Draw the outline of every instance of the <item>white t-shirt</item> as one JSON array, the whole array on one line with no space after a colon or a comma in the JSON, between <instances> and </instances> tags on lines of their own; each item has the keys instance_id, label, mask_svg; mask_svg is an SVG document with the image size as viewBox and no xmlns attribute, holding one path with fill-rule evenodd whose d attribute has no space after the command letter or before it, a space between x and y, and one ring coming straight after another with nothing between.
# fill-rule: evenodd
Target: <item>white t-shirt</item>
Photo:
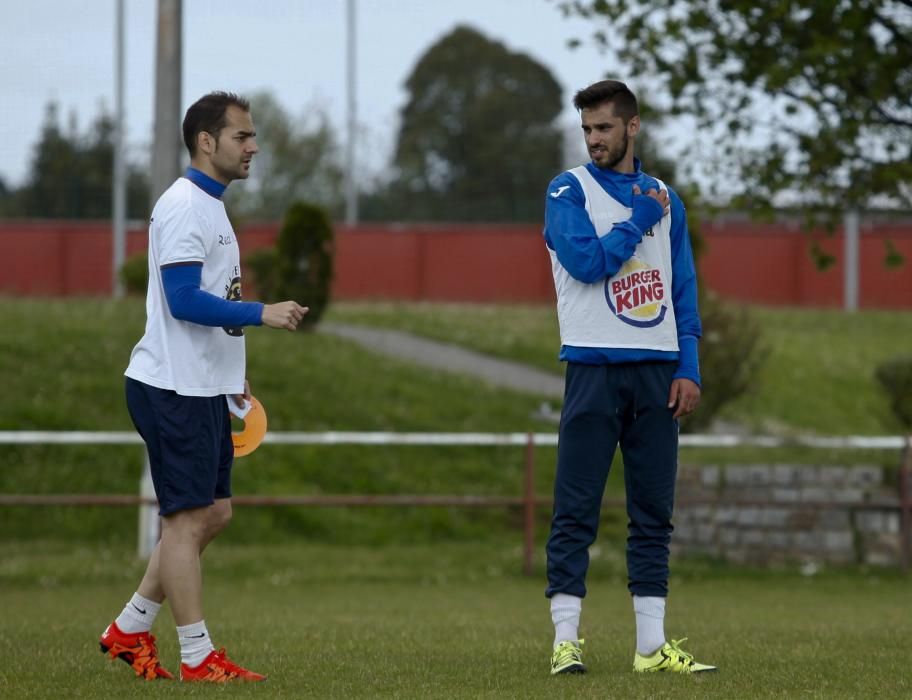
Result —
<instances>
[{"instance_id":1,"label":"white t-shirt","mask_svg":"<svg viewBox=\"0 0 912 700\"><path fill-rule=\"evenodd\" d=\"M671 217L669 212L645 234L632 255L611 278L588 284L575 280L561 264L555 251L549 248L556 291L561 344L576 347L641 349L665 351L679 351L674 308L671 301L672 275L670 239ZM610 196L583 165L568 171L579 180L585 195L585 206L598 236L610 235L614 224L629 219L632 211Z\"/></svg>"},{"instance_id":2,"label":"white t-shirt","mask_svg":"<svg viewBox=\"0 0 912 700\"><path fill-rule=\"evenodd\" d=\"M245 341L242 328L213 327L175 319L170 313L161 278L161 267L188 262L202 263L201 290L225 299L238 300L242 297L239 248L223 203L186 179L180 177L160 198L154 207L149 228L149 283L146 302L147 321L144 335L132 351L126 376L147 384L188 396L211 396L243 393L245 374Z\"/></svg>"}]
</instances>

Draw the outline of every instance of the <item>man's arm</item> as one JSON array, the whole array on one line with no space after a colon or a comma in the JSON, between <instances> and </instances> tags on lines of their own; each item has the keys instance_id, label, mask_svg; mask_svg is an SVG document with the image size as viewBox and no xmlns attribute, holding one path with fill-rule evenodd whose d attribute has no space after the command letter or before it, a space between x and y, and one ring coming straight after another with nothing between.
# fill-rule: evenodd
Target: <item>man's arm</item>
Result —
<instances>
[{"instance_id":1,"label":"man's arm","mask_svg":"<svg viewBox=\"0 0 912 700\"><path fill-rule=\"evenodd\" d=\"M216 296L200 289L202 269L202 263L187 262L162 266L161 271L163 287L171 314L176 319L208 326L237 327L251 325L261 325L264 305L258 302L230 301Z\"/></svg>"},{"instance_id":2,"label":"man's arm","mask_svg":"<svg viewBox=\"0 0 912 700\"><path fill-rule=\"evenodd\" d=\"M294 331L309 309L291 300L272 304L253 302L230 301L211 294L200 289L202 263L186 263L162 266L161 272L164 290L170 311L175 318L209 326L236 327L250 325L265 325L271 328Z\"/></svg>"},{"instance_id":3,"label":"man's arm","mask_svg":"<svg viewBox=\"0 0 912 700\"><path fill-rule=\"evenodd\" d=\"M577 178L569 173L563 173L551 182L546 196L545 237L548 247L554 250L561 264L571 276L583 283L590 284L614 275L631 256L642 238L643 233L660 220L664 213L662 205L653 197L643 194L634 194L631 218L626 221L615 224L608 235L598 237L585 208L585 196Z\"/></svg>"},{"instance_id":4,"label":"man's arm","mask_svg":"<svg viewBox=\"0 0 912 700\"><path fill-rule=\"evenodd\" d=\"M696 271L686 219L686 211L682 202L675 192L670 191L672 222L670 236L672 263L672 302L674 307L680 352L679 366L674 377L689 379L699 385L701 381L698 357L698 341L702 334L702 326L698 311Z\"/></svg>"}]
</instances>

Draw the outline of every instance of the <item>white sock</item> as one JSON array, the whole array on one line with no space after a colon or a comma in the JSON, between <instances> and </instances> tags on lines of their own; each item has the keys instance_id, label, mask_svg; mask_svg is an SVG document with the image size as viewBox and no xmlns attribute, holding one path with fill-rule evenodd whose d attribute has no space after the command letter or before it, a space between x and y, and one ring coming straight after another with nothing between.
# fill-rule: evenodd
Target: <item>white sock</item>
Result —
<instances>
[{"instance_id":1,"label":"white sock","mask_svg":"<svg viewBox=\"0 0 912 700\"><path fill-rule=\"evenodd\" d=\"M181 662L191 668L199 666L214 648L204 621L204 620L189 625L176 627L181 651Z\"/></svg>"},{"instance_id":2,"label":"white sock","mask_svg":"<svg viewBox=\"0 0 912 700\"><path fill-rule=\"evenodd\" d=\"M552 621L555 627L555 635L554 646L563 641L579 641L578 630L580 620L582 599L576 596L560 593L552 595L550 606Z\"/></svg>"},{"instance_id":3,"label":"white sock","mask_svg":"<svg viewBox=\"0 0 912 700\"><path fill-rule=\"evenodd\" d=\"M131 599L126 605L120 615L115 620L118 628L125 633L130 634L150 631L157 614L161 608L161 604L147 599L135 592Z\"/></svg>"},{"instance_id":4,"label":"white sock","mask_svg":"<svg viewBox=\"0 0 912 700\"><path fill-rule=\"evenodd\" d=\"M633 602L636 620L636 642L637 652L645 656L651 655L665 644L664 621L666 599L662 597L655 597L651 596L643 597L633 595Z\"/></svg>"}]
</instances>

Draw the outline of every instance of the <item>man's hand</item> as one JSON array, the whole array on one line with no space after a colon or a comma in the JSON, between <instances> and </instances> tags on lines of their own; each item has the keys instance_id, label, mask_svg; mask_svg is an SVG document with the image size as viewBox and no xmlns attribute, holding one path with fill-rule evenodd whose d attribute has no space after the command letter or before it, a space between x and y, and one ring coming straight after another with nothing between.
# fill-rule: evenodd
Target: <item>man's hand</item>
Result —
<instances>
[{"instance_id":1,"label":"man's hand","mask_svg":"<svg viewBox=\"0 0 912 700\"><path fill-rule=\"evenodd\" d=\"M305 314L309 311L309 307L304 307L293 301L287 301L263 306L262 323L271 328L281 329L283 328L291 331L295 330Z\"/></svg>"},{"instance_id":2,"label":"man's hand","mask_svg":"<svg viewBox=\"0 0 912 700\"><path fill-rule=\"evenodd\" d=\"M662 190L648 189L645 195L654 199L663 206L663 215L669 213L670 201L667 190ZM642 193L638 185L633 185L633 195L641 195Z\"/></svg>"},{"instance_id":3,"label":"man's hand","mask_svg":"<svg viewBox=\"0 0 912 700\"><path fill-rule=\"evenodd\" d=\"M244 394L235 394L231 395L232 400L239 409L243 410L247 402L250 401L252 395L250 389L249 381L245 378L244 387Z\"/></svg>"},{"instance_id":4,"label":"man's hand","mask_svg":"<svg viewBox=\"0 0 912 700\"><path fill-rule=\"evenodd\" d=\"M694 381L684 378L679 378L672 381L669 397L668 408L675 408L673 418L677 419L693 412L697 407L699 403L701 395L700 387Z\"/></svg>"}]
</instances>

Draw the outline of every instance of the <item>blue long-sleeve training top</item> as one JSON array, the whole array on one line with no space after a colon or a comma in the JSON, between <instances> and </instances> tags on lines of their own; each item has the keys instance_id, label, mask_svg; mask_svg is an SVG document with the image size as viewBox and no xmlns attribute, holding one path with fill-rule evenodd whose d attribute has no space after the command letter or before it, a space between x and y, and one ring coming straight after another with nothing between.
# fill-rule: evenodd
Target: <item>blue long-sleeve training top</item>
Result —
<instances>
[{"instance_id":1,"label":"blue long-sleeve training top","mask_svg":"<svg viewBox=\"0 0 912 700\"><path fill-rule=\"evenodd\" d=\"M547 246L555 252L560 263L574 279L588 285L614 275L632 255L646 228L640 221L654 221L655 217L649 218L649 207L661 205L644 195L650 189L659 189L658 181L641 171L639 159L635 159L634 173L622 173L609 169L602 170L590 162L585 167L609 195L625 206L634 208L630 220L615 224L610 234L599 238L585 208L585 196L578 179L567 171L552 180L547 191L544 236ZM620 348L595 348L561 345L560 360L590 364L607 364L656 360L679 361L675 378L688 378L700 385L698 345L702 330L697 304L696 273L686 220L686 212L680 197L666 184L670 200L672 223L670 231L670 242L672 258L672 301L675 313L679 352ZM638 185L643 194L636 196L632 193L634 185Z\"/></svg>"}]
</instances>

